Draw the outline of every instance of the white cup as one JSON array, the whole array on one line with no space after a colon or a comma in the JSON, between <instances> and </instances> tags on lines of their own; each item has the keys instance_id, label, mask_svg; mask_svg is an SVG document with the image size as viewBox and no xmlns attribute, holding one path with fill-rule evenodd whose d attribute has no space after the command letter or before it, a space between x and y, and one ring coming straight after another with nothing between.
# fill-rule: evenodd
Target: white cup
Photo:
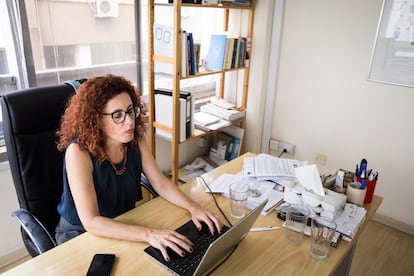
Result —
<instances>
[{"instance_id":1,"label":"white cup","mask_svg":"<svg viewBox=\"0 0 414 276\"><path fill-rule=\"evenodd\" d=\"M361 206L363 205L367 190L366 187L364 189L360 189L360 187L361 183L357 182L352 182L347 185L346 196L347 194L347 201L354 204Z\"/></svg>"},{"instance_id":2,"label":"white cup","mask_svg":"<svg viewBox=\"0 0 414 276\"><path fill-rule=\"evenodd\" d=\"M231 203L230 212L232 217L240 219L241 218L245 216L245 212L250 186L242 182L235 182L230 185L229 190Z\"/></svg>"}]
</instances>

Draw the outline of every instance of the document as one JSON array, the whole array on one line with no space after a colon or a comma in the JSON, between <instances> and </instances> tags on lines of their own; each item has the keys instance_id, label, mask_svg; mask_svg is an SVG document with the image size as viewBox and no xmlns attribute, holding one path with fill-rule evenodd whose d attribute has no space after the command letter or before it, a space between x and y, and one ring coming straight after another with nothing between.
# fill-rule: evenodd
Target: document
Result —
<instances>
[{"instance_id":1,"label":"document","mask_svg":"<svg viewBox=\"0 0 414 276\"><path fill-rule=\"evenodd\" d=\"M339 216L334 219L337 225L337 231L342 234L344 240L349 241L353 238L359 229L360 225L362 224L365 219L366 215L366 209L358 206L354 204L346 203L344 208L342 212Z\"/></svg>"},{"instance_id":2,"label":"document","mask_svg":"<svg viewBox=\"0 0 414 276\"><path fill-rule=\"evenodd\" d=\"M255 197L249 196L247 202L247 206L249 209L253 209L266 199L269 199L263 210L261 214L265 216L275 209L277 206L283 202L283 192L274 189L276 184L272 182L268 181L260 181L254 178L247 177L242 174L224 174L219 177L212 183L209 185L210 189L206 188L206 192L220 193L224 196L229 198L229 188L230 184L236 181L245 181L249 185L251 189L257 190L260 192L260 196Z\"/></svg>"},{"instance_id":3,"label":"document","mask_svg":"<svg viewBox=\"0 0 414 276\"><path fill-rule=\"evenodd\" d=\"M248 157L244 158L243 172L245 176L256 177L262 179L276 177L289 178L296 179L295 169L303 165L304 163L297 160L291 159L287 159L279 158L266 154L260 154L255 157Z\"/></svg>"}]
</instances>

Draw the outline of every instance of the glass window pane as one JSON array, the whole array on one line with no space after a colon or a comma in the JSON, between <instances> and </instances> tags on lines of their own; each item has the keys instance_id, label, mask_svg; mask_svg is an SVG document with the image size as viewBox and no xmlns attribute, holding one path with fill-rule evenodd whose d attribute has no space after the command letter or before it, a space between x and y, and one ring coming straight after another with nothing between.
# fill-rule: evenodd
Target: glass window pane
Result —
<instances>
[{"instance_id":1,"label":"glass window pane","mask_svg":"<svg viewBox=\"0 0 414 276\"><path fill-rule=\"evenodd\" d=\"M37 86L61 83L67 80L86 78L93 76L111 73L124 76L136 84L138 80L137 76L135 34L135 7L134 0L111 0L47 1L25 0L31 42L32 46L33 62L36 73Z\"/></svg>"}]
</instances>

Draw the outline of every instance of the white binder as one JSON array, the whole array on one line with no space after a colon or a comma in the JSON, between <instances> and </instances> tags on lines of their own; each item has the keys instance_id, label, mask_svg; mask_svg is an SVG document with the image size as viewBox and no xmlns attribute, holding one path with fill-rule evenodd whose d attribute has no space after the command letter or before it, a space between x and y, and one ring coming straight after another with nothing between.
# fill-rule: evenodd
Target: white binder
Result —
<instances>
[{"instance_id":1,"label":"white binder","mask_svg":"<svg viewBox=\"0 0 414 276\"><path fill-rule=\"evenodd\" d=\"M172 94L172 90L168 89L162 89L160 88L155 90L155 121L168 127L172 127L173 109ZM181 91L180 94L180 123L179 138L180 142L182 142L192 135L192 103L191 92ZM172 136L171 133L157 128L156 130L156 134L170 141Z\"/></svg>"}]
</instances>

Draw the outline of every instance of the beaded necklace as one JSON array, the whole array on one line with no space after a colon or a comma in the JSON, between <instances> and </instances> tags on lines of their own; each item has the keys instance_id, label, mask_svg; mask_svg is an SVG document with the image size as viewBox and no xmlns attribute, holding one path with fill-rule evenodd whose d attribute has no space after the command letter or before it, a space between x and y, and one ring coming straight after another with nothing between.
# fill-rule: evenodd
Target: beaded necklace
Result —
<instances>
[{"instance_id":1,"label":"beaded necklace","mask_svg":"<svg viewBox=\"0 0 414 276\"><path fill-rule=\"evenodd\" d=\"M115 165L109 157L110 156L106 156L108 157L108 160L112 166L114 170L116 175L119 176L123 174L126 170L127 153L127 150L125 146L124 148L124 156L123 163L121 169L118 170Z\"/></svg>"}]
</instances>

